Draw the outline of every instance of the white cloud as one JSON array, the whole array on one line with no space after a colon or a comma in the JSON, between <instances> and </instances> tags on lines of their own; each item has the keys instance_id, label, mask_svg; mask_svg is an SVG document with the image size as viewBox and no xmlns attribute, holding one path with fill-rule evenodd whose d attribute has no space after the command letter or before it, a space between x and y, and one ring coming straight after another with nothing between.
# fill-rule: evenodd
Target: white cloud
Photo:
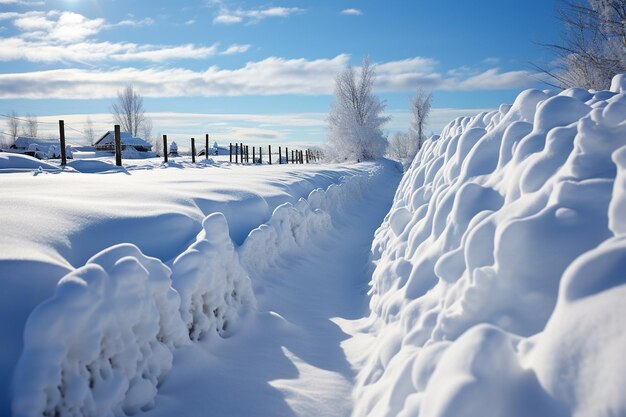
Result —
<instances>
[{"instance_id":1,"label":"white cloud","mask_svg":"<svg viewBox=\"0 0 626 417\"><path fill-rule=\"evenodd\" d=\"M228 14L220 14L215 17L213 21L214 23L225 24L235 24L240 23L244 20L243 19L242 17Z\"/></svg>"},{"instance_id":2,"label":"white cloud","mask_svg":"<svg viewBox=\"0 0 626 417\"><path fill-rule=\"evenodd\" d=\"M304 12L304 9L298 8L276 7L270 7L263 9L244 9L240 8L233 10L226 7L223 3L219 3L219 10L212 22L219 24L233 24L244 23L252 24L271 17L287 17L291 15Z\"/></svg>"},{"instance_id":3,"label":"white cloud","mask_svg":"<svg viewBox=\"0 0 626 417\"><path fill-rule=\"evenodd\" d=\"M45 39L49 41L72 42L80 41L99 32L105 28L105 20L100 18L90 19L77 13L71 12L47 11L49 12L35 11L23 13L7 13L0 16L0 19L11 19L14 26L21 31L23 37L38 39Z\"/></svg>"},{"instance_id":4,"label":"white cloud","mask_svg":"<svg viewBox=\"0 0 626 417\"><path fill-rule=\"evenodd\" d=\"M146 69L128 68L112 70L96 70L68 69L9 74L0 74L0 98L30 98L34 99L51 98L96 98L113 97L118 89L128 84L134 84L144 96L153 97L275 95L284 94L315 95L328 95L332 93L336 74L346 67L349 61L348 55L343 54L329 59L287 59L272 57L256 62L248 62L245 66L235 69L222 69L214 65L205 71L194 71L182 68L150 68ZM497 69L491 69L465 79L445 77L434 69L438 62L427 58L417 57L410 59L383 63L378 66L378 74L375 90L379 92L409 92L419 85L441 90L482 90L516 88L529 86L536 82L532 74L526 71L501 72ZM151 59L157 59L158 52L150 53ZM184 47L182 52L175 48L176 53L184 54Z\"/></svg>"},{"instance_id":5,"label":"white cloud","mask_svg":"<svg viewBox=\"0 0 626 417\"><path fill-rule=\"evenodd\" d=\"M182 59L202 59L219 54L232 54L246 52L249 45L233 45L222 52L218 50L218 44L207 46L190 44L182 45L156 45L125 42L103 42L95 41L91 37L103 30L121 26L139 27L153 24L154 20L150 18L136 20L131 17L115 24L108 24L102 19L90 19L77 13L53 11L46 12L38 11L21 13L0 13L0 20L10 20L21 33L17 36L4 38L0 36L0 61L22 60L47 63L62 62L75 62L91 64L107 60L125 62L138 61L161 62Z\"/></svg>"},{"instance_id":6,"label":"white cloud","mask_svg":"<svg viewBox=\"0 0 626 417\"><path fill-rule=\"evenodd\" d=\"M42 0L0 0L0 4L8 4L24 6L43 6L46 2Z\"/></svg>"},{"instance_id":7,"label":"white cloud","mask_svg":"<svg viewBox=\"0 0 626 417\"><path fill-rule=\"evenodd\" d=\"M177 46L124 43L96 42L88 41L68 44L50 43L43 41L31 41L16 37L11 38L0 38L0 61L25 60L32 62L43 62L47 63L62 62L96 63L106 61L129 62L137 61L164 62L185 59L203 59L220 54L229 54L243 53L249 49L250 45L232 45L220 52L217 44L206 46L190 44Z\"/></svg>"},{"instance_id":8,"label":"white cloud","mask_svg":"<svg viewBox=\"0 0 626 417\"><path fill-rule=\"evenodd\" d=\"M154 24L155 24L155 20L149 17L146 18L137 20L133 19L129 19L123 20L111 26L115 27L116 26L128 26L135 27L150 26Z\"/></svg>"},{"instance_id":9,"label":"white cloud","mask_svg":"<svg viewBox=\"0 0 626 417\"><path fill-rule=\"evenodd\" d=\"M248 51L251 46L251 45L246 44L242 45L236 44L232 44L227 48L219 54L226 55L231 55L239 53L244 53Z\"/></svg>"},{"instance_id":10,"label":"white cloud","mask_svg":"<svg viewBox=\"0 0 626 417\"><path fill-rule=\"evenodd\" d=\"M341 11L340 13L346 15L354 15L358 16L363 14L363 12L359 9L353 8L349 8Z\"/></svg>"}]
</instances>

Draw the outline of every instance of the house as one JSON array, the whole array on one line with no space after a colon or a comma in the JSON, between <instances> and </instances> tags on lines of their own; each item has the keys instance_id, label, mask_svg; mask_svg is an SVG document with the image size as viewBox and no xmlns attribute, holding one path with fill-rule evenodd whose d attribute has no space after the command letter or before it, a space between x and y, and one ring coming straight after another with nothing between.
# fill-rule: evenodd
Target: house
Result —
<instances>
[{"instance_id":1,"label":"house","mask_svg":"<svg viewBox=\"0 0 626 417\"><path fill-rule=\"evenodd\" d=\"M139 152L152 152L152 145L143 139L134 137L128 132L121 132L120 135L122 150L130 149L131 148ZM115 152L115 135L113 131L109 131L96 141L94 145L97 151L104 151Z\"/></svg>"},{"instance_id":2,"label":"house","mask_svg":"<svg viewBox=\"0 0 626 417\"><path fill-rule=\"evenodd\" d=\"M14 143L9 150L10 152L19 153L35 157L39 159L43 159L60 158L61 154L60 149L60 143L59 139L47 139L23 136L20 136L15 139ZM71 151L67 152L71 155Z\"/></svg>"}]
</instances>

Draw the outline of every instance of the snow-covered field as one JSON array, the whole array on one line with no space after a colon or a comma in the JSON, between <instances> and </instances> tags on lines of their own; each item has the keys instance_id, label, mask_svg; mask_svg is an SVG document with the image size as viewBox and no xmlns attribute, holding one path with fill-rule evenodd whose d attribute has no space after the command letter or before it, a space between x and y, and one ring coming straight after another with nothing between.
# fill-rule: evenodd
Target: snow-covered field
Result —
<instances>
[{"instance_id":1,"label":"snow-covered field","mask_svg":"<svg viewBox=\"0 0 626 417\"><path fill-rule=\"evenodd\" d=\"M238 315L256 304L248 273L258 273L276 262L282 253L305 243L308 235L330 229L330 214L380 170L397 172L396 168L379 164L238 166L208 160L193 166L187 162L174 162L164 166L158 161L128 161L122 170L105 161L75 161L62 173L56 166L14 155L0 154L2 233L0 241L0 272L3 287L1 304L2 359L0 363L1 414L9 413L10 381L14 378L14 404L19 415L35 415L37 411L59 407L67 412L101 415L108 411L134 412L152 402L156 387L170 367L174 349L218 331L226 336ZM39 305L26 326L25 345L21 344L27 316ZM22 359L15 373L15 363L23 350ZM57 282L65 276L55 293ZM173 317L180 308L180 318Z\"/></svg>"},{"instance_id":2,"label":"snow-covered field","mask_svg":"<svg viewBox=\"0 0 626 417\"><path fill-rule=\"evenodd\" d=\"M611 91L590 92L574 88L556 94L531 89L520 94L512 106L503 106L497 111L452 121L439 137L427 142L402 180L392 208L376 236L372 249L376 265L371 287L372 333L376 338L374 350L360 373L355 395L355 416L418 416L546 416L606 417L626 415L626 302L626 75L615 77Z\"/></svg>"},{"instance_id":3,"label":"snow-covered field","mask_svg":"<svg viewBox=\"0 0 626 417\"><path fill-rule=\"evenodd\" d=\"M0 415L33 416L125 416L350 416L613 417L626 415L626 307L626 76L617 76L609 92L524 90L511 105L502 105L499 110L452 121L439 136L428 140L400 181L399 165L386 160L356 164L236 166L221 160L200 161L196 166L182 160L165 165L156 160L126 161L123 169L112 166L110 159L74 160L67 169L20 156L0 154L0 273L3 289L0 296Z\"/></svg>"}]
</instances>

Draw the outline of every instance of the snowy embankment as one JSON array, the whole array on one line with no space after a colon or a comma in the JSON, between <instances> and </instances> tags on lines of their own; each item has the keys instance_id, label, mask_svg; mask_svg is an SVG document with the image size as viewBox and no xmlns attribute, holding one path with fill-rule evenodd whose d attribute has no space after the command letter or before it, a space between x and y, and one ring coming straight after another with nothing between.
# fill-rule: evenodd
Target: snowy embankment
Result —
<instances>
[{"instance_id":1,"label":"snowy embankment","mask_svg":"<svg viewBox=\"0 0 626 417\"><path fill-rule=\"evenodd\" d=\"M616 76L610 91L590 92L572 88L558 94L533 90L522 91L512 106L503 106L497 111L452 121L439 136L427 141L402 180L393 207L376 235L372 250L376 265L371 285L371 307L377 339L375 349L361 373L355 390L356 416L548 416L626 416L626 326L626 118L626 76Z\"/></svg>"},{"instance_id":2,"label":"snowy embankment","mask_svg":"<svg viewBox=\"0 0 626 417\"><path fill-rule=\"evenodd\" d=\"M170 263L144 255L140 245L124 243L105 249L61 279L54 295L37 307L29 317L25 327L24 348L14 375L13 411L18 416L53 415L111 415L132 414L153 406L158 387L172 367L173 355L177 348L198 341L231 334L241 316L256 306L248 271L259 271L271 265L283 253L303 245L312 235L330 228L332 215L347 200L355 197L379 170L376 164L363 164L357 167L336 169L343 175L325 190L318 188L311 191L307 200L301 198L294 204L288 202L276 207L267 223L252 231L240 248L233 243L227 219L222 213L212 213L202 221L202 228L194 242Z\"/></svg>"}]
</instances>

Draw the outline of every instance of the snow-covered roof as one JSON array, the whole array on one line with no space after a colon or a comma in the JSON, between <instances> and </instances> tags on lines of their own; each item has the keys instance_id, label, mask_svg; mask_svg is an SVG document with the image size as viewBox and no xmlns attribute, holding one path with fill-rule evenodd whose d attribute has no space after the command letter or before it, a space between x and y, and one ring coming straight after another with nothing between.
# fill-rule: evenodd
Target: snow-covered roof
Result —
<instances>
[{"instance_id":1,"label":"snow-covered roof","mask_svg":"<svg viewBox=\"0 0 626 417\"><path fill-rule=\"evenodd\" d=\"M120 136L121 142L124 145L134 146L151 147L152 145L148 142L141 138L134 137L128 132L120 132ZM95 142L95 145L103 145L110 144L114 142L114 131L107 131L100 139Z\"/></svg>"},{"instance_id":2,"label":"snow-covered roof","mask_svg":"<svg viewBox=\"0 0 626 417\"><path fill-rule=\"evenodd\" d=\"M34 144L40 146L49 146L54 145L59 146L59 139L47 139L32 137L20 136L15 139L15 146L18 148L28 149L30 145Z\"/></svg>"}]
</instances>

